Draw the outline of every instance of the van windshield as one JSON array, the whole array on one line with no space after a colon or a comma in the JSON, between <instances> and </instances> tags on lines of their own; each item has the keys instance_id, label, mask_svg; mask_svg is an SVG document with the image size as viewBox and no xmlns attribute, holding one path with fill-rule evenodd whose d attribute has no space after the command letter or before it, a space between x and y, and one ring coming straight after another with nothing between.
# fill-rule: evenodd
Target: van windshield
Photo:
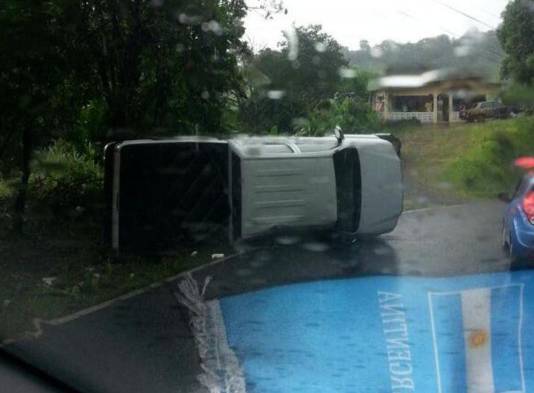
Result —
<instances>
[{"instance_id":1,"label":"van windshield","mask_svg":"<svg viewBox=\"0 0 534 393\"><path fill-rule=\"evenodd\" d=\"M353 148L348 148L334 153L334 163L336 180L337 204L338 218L337 225L340 230L349 234L354 233L358 230L361 206L361 171L357 149Z\"/></svg>"}]
</instances>

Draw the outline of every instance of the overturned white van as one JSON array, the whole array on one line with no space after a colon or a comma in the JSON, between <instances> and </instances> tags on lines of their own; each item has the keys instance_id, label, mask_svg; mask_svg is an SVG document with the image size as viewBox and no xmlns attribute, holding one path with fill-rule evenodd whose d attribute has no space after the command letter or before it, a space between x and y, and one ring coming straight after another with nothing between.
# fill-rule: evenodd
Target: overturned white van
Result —
<instances>
[{"instance_id":1,"label":"overturned white van","mask_svg":"<svg viewBox=\"0 0 534 393\"><path fill-rule=\"evenodd\" d=\"M333 231L349 236L376 235L388 232L394 228L401 213L403 196L400 157L388 137L371 135L348 135L343 138L329 137L249 137L241 136L226 140L192 137L161 140L139 140L110 144L106 149L106 192L108 203L108 218L106 236L116 252L166 252L178 249L183 242L200 242L213 236L214 231L226 233L231 241L296 230L310 230Z\"/></svg>"}]
</instances>

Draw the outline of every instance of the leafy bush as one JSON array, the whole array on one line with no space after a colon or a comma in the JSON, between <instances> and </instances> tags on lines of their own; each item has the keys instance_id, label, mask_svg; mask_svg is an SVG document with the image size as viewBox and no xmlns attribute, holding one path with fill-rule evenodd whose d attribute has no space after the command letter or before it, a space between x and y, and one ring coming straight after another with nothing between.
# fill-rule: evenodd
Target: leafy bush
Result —
<instances>
[{"instance_id":1,"label":"leafy bush","mask_svg":"<svg viewBox=\"0 0 534 393\"><path fill-rule=\"evenodd\" d=\"M30 179L30 194L33 200L52 209L55 215L71 216L93 211L101 206L103 182L103 170L95 161L96 152L92 144L84 147L85 154L79 153L73 144L58 139L53 145L36 153L36 159L33 164L33 173Z\"/></svg>"},{"instance_id":2,"label":"leafy bush","mask_svg":"<svg viewBox=\"0 0 534 393\"><path fill-rule=\"evenodd\" d=\"M76 122L72 130L66 136L68 144L72 144L78 153L92 155L92 153L93 143L104 140L106 135L107 113L107 108L104 102L100 100L92 100L81 108Z\"/></svg>"},{"instance_id":3,"label":"leafy bush","mask_svg":"<svg viewBox=\"0 0 534 393\"><path fill-rule=\"evenodd\" d=\"M12 184L9 184L11 183L0 178L0 202L5 201L11 199L14 193L14 190Z\"/></svg>"},{"instance_id":4,"label":"leafy bush","mask_svg":"<svg viewBox=\"0 0 534 393\"><path fill-rule=\"evenodd\" d=\"M501 192L510 189L517 180L520 171L512 165L516 157L527 155L534 155L534 118L522 118L504 122L495 122L482 125L476 137L480 140L474 146L451 163L447 170L446 176L466 193L479 196L494 196Z\"/></svg>"},{"instance_id":5,"label":"leafy bush","mask_svg":"<svg viewBox=\"0 0 534 393\"><path fill-rule=\"evenodd\" d=\"M322 136L330 132L338 125L346 133L367 133L377 131L380 127L380 122L377 114L373 112L369 104L358 99L346 97L321 103L308 117L305 121L298 125L295 130L300 135Z\"/></svg>"},{"instance_id":6,"label":"leafy bush","mask_svg":"<svg viewBox=\"0 0 534 393\"><path fill-rule=\"evenodd\" d=\"M302 102L300 102L292 97L285 96L275 99L270 98L263 93L252 96L240 104L239 115L239 119L241 126L245 133L256 134L263 134L268 133L275 127L277 133L290 133L292 129L292 125L295 119L306 113L306 109Z\"/></svg>"}]
</instances>

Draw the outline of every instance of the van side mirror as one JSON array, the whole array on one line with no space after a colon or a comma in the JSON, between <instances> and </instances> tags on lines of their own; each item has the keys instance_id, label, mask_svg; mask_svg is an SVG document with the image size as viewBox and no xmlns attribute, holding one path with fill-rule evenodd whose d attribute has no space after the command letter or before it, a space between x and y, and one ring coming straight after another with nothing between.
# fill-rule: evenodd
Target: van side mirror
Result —
<instances>
[{"instance_id":1,"label":"van side mirror","mask_svg":"<svg viewBox=\"0 0 534 393\"><path fill-rule=\"evenodd\" d=\"M511 202L512 198L509 194L510 193L504 192L502 192L498 194L498 199L502 201L503 202L507 203Z\"/></svg>"}]
</instances>

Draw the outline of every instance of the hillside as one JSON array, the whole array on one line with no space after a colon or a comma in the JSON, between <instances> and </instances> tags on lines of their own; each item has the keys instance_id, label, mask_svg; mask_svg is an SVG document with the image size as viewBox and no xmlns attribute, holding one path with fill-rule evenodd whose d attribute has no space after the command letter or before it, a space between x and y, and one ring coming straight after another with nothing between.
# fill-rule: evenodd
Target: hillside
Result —
<instances>
[{"instance_id":1,"label":"hillside","mask_svg":"<svg viewBox=\"0 0 534 393\"><path fill-rule=\"evenodd\" d=\"M387 40L378 45L371 47L367 41L360 42L360 49L353 51L345 49L344 53L351 65L368 70L377 71L388 74L401 73L418 73L433 69L444 68L453 68L480 73L494 79L498 77L499 67L503 56L503 52L498 41L495 31L484 32L470 31L458 39L452 39L446 35L423 39L419 42L402 44Z\"/></svg>"}]
</instances>

